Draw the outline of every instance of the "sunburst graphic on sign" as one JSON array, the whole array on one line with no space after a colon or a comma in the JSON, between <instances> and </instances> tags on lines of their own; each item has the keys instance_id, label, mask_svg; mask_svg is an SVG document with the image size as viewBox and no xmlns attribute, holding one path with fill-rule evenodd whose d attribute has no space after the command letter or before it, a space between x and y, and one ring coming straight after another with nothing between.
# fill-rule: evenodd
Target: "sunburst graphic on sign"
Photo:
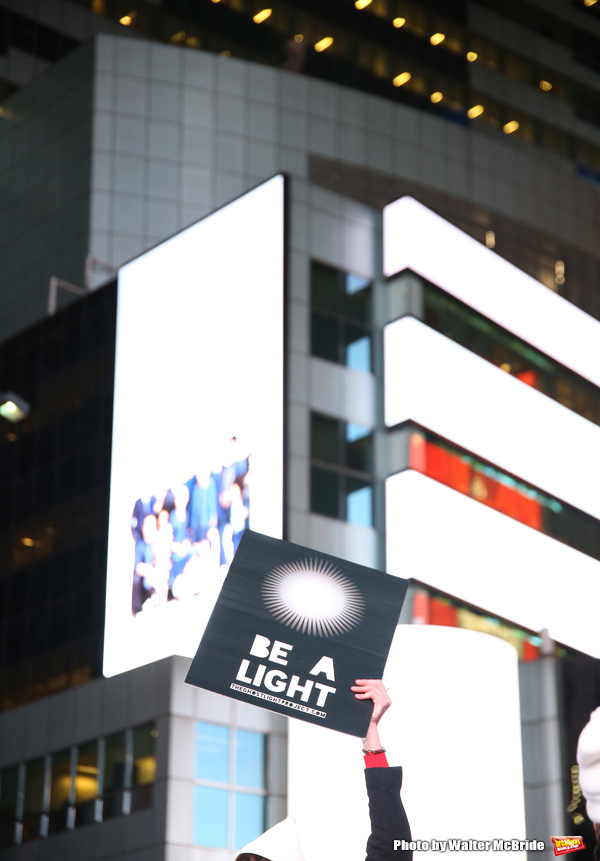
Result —
<instances>
[{"instance_id":1,"label":"sunburst graphic on sign","mask_svg":"<svg viewBox=\"0 0 600 861\"><path fill-rule=\"evenodd\" d=\"M357 626L363 617L365 606L363 597L357 587L333 564L321 560L307 559L301 561L283 564L275 568L266 576L262 588L262 595L265 606L276 620L297 631L319 637L329 638L342 635Z\"/></svg>"}]
</instances>

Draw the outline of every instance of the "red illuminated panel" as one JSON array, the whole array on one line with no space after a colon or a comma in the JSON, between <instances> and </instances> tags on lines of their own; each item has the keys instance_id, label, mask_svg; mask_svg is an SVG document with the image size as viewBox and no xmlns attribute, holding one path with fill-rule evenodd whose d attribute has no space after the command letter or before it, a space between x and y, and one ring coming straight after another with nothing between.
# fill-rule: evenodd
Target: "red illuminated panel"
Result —
<instances>
[{"instance_id":1,"label":"red illuminated panel","mask_svg":"<svg viewBox=\"0 0 600 861\"><path fill-rule=\"evenodd\" d=\"M457 609L450 604L432 597L429 602L429 606L430 624L441 626L458 627Z\"/></svg>"},{"instance_id":2,"label":"red illuminated panel","mask_svg":"<svg viewBox=\"0 0 600 861\"><path fill-rule=\"evenodd\" d=\"M542 529L542 513L540 503L520 491L481 473L460 457L417 434L412 434L409 450L409 467L502 513L539 531Z\"/></svg>"},{"instance_id":3,"label":"red illuminated panel","mask_svg":"<svg viewBox=\"0 0 600 861\"><path fill-rule=\"evenodd\" d=\"M430 624L430 618L429 605L430 603L428 594L424 591L419 590L415 592L412 611L412 624Z\"/></svg>"},{"instance_id":4,"label":"red illuminated panel","mask_svg":"<svg viewBox=\"0 0 600 861\"><path fill-rule=\"evenodd\" d=\"M526 384L534 388L538 387L537 386L537 377L536 372L532 370L528 370L514 375L520 380Z\"/></svg>"},{"instance_id":5,"label":"red illuminated panel","mask_svg":"<svg viewBox=\"0 0 600 861\"><path fill-rule=\"evenodd\" d=\"M527 662L535 660L540 656L540 652L539 648L534 645L526 639L523 641L523 646L522 661Z\"/></svg>"}]
</instances>

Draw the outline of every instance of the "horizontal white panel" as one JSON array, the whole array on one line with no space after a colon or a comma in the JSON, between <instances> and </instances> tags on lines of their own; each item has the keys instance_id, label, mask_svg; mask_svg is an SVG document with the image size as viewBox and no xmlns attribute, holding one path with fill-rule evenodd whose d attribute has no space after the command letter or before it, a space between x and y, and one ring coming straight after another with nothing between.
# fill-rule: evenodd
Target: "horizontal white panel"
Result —
<instances>
[{"instance_id":1,"label":"horizontal white panel","mask_svg":"<svg viewBox=\"0 0 600 861\"><path fill-rule=\"evenodd\" d=\"M384 208L384 272L388 277L408 267L548 355L600 386L600 322L559 296L477 241L410 197L403 197Z\"/></svg>"},{"instance_id":2,"label":"horizontal white panel","mask_svg":"<svg viewBox=\"0 0 600 861\"><path fill-rule=\"evenodd\" d=\"M390 477L386 483L386 533L387 571L395 576L412 577L525 628L536 631L547 628L552 639L600 659L600 629L597 622L597 609L600 596L600 562L514 520L419 473L410 470Z\"/></svg>"},{"instance_id":3,"label":"horizontal white panel","mask_svg":"<svg viewBox=\"0 0 600 861\"><path fill-rule=\"evenodd\" d=\"M547 835L525 834L517 654L511 645L483 633L431 626L402 625L397 628L384 675L394 705L381 721L380 734L390 765L403 765L402 797L411 828L412 840L453 839L492 840L499 837L548 839ZM360 741L298 720L289 720L288 808L297 821L303 852L310 861L363 861L369 829L368 811ZM523 861L525 852L493 852L477 851L477 857ZM326 750L327 764L315 781L315 750ZM457 861L473 861L473 852L452 851L451 857ZM431 850L414 856L438 859L445 856Z\"/></svg>"},{"instance_id":4,"label":"horizontal white panel","mask_svg":"<svg viewBox=\"0 0 600 861\"><path fill-rule=\"evenodd\" d=\"M389 427L410 419L497 466L600 519L600 428L413 318L402 318L387 326L384 335L385 365L385 421Z\"/></svg>"}]
</instances>

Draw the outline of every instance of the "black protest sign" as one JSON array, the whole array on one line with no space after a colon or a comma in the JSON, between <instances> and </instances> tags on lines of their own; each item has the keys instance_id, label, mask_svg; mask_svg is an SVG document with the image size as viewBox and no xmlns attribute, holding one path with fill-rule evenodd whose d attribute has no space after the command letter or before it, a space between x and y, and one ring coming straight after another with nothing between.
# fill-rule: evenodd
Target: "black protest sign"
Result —
<instances>
[{"instance_id":1,"label":"black protest sign","mask_svg":"<svg viewBox=\"0 0 600 861\"><path fill-rule=\"evenodd\" d=\"M246 530L243 536L187 676L188 683L246 702L355 736L365 737L373 702L356 700L350 688L356 680L381 678L408 585L408 581L293 544Z\"/></svg>"}]
</instances>

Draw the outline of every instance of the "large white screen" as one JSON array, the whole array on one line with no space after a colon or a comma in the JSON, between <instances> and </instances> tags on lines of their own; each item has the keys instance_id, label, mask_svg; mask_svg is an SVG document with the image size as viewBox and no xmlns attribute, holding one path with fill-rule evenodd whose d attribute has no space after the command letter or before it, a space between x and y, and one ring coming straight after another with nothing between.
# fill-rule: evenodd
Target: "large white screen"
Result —
<instances>
[{"instance_id":1,"label":"large white screen","mask_svg":"<svg viewBox=\"0 0 600 861\"><path fill-rule=\"evenodd\" d=\"M283 418L283 177L274 178L125 266L119 276L104 661L104 674L109 676L172 654L193 655L244 525L268 535L282 537Z\"/></svg>"},{"instance_id":2,"label":"large white screen","mask_svg":"<svg viewBox=\"0 0 600 861\"><path fill-rule=\"evenodd\" d=\"M385 389L385 421L389 427L411 419L502 469L600 519L600 428L413 318L402 318L387 326L384 333Z\"/></svg>"},{"instance_id":3,"label":"large white screen","mask_svg":"<svg viewBox=\"0 0 600 861\"><path fill-rule=\"evenodd\" d=\"M387 572L404 577L409 575L440 590L532 631L547 629L554 640L600 659L600 629L597 623L597 608L600 591L600 562L518 522L417 472L405 471L386 480L386 536Z\"/></svg>"},{"instance_id":4,"label":"large white screen","mask_svg":"<svg viewBox=\"0 0 600 861\"><path fill-rule=\"evenodd\" d=\"M410 197L403 197L384 208L384 273L390 276L406 268L413 270L543 352L600 386L600 322L548 289L513 265Z\"/></svg>"},{"instance_id":5,"label":"large white screen","mask_svg":"<svg viewBox=\"0 0 600 861\"><path fill-rule=\"evenodd\" d=\"M381 739L391 765L403 765L402 796L414 840L537 838L549 842L548 834L525 834L519 691L517 652L512 646L486 634L436 626L401 625L397 628L384 675L394 704L381 722ZM296 817L303 851L311 861L363 861L370 826L360 741L292 718L289 723L288 798L289 812ZM476 857L525 859L525 852L478 852ZM326 750L327 766L315 773L315 751ZM460 861L474 858L474 852L456 851L447 854ZM415 857L440 858L440 851L416 852Z\"/></svg>"}]
</instances>

